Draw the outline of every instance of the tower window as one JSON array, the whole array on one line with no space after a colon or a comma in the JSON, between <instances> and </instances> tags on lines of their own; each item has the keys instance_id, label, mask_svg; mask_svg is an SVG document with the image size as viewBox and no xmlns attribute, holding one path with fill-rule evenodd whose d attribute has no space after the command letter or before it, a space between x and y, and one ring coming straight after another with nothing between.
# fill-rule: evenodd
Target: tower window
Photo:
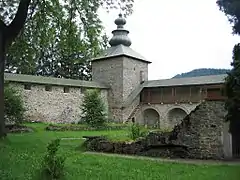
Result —
<instances>
[{"instance_id":1,"label":"tower window","mask_svg":"<svg viewBox=\"0 0 240 180\"><path fill-rule=\"evenodd\" d=\"M144 83L145 79L144 75L145 77L144 72L145 71L140 71L140 82L141 84Z\"/></svg>"}]
</instances>

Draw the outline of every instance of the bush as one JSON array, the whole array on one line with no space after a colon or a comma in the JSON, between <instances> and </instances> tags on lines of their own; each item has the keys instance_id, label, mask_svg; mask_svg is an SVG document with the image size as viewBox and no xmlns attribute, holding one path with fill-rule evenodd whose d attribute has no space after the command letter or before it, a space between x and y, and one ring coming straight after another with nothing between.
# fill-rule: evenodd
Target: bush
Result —
<instances>
[{"instance_id":1,"label":"bush","mask_svg":"<svg viewBox=\"0 0 240 180\"><path fill-rule=\"evenodd\" d=\"M148 132L147 129L143 128L143 127L136 123L132 123L130 126L129 131L129 135L132 140L136 140L137 138L146 136L147 132Z\"/></svg>"},{"instance_id":2,"label":"bush","mask_svg":"<svg viewBox=\"0 0 240 180\"><path fill-rule=\"evenodd\" d=\"M100 93L99 91L95 89L90 89L92 90L87 90L85 94L82 106L82 114L83 112L82 120L92 127L100 127L104 125L106 121L106 115L104 103L100 95Z\"/></svg>"},{"instance_id":3,"label":"bush","mask_svg":"<svg viewBox=\"0 0 240 180\"><path fill-rule=\"evenodd\" d=\"M106 124L105 126L97 127L89 127L89 126L85 124L71 125L50 125L52 124L48 125L45 129L47 131L88 131L105 130L121 130L126 129L126 125L112 125Z\"/></svg>"},{"instance_id":4,"label":"bush","mask_svg":"<svg viewBox=\"0 0 240 180\"><path fill-rule=\"evenodd\" d=\"M19 124L22 123L24 119L24 115L25 111L26 111L24 107L24 103L22 98L20 94L19 94L17 90L12 87L8 86L10 85L5 85L4 90L4 116L7 121L17 123L15 124Z\"/></svg>"},{"instance_id":5,"label":"bush","mask_svg":"<svg viewBox=\"0 0 240 180\"><path fill-rule=\"evenodd\" d=\"M65 158L61 156L57 156L57 152L59 148L60 144L60 139L57 139L50 142L47 147L47 152L43 160L42 171L42 175L44 179L48 180L52 180L63 179L64 177L64 168Z\"/></svg>"}]
</instances>

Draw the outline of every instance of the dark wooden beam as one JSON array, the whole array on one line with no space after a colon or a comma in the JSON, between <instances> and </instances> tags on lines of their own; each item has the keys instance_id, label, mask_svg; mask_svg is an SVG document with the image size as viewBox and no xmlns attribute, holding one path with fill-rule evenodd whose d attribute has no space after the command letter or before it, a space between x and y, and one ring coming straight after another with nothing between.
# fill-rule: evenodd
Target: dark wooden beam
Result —
<instances>
[{"instance_id":1,"label":"dark wooden beam","mask_svg":"<svg viewBox=\"0 0 240 180\"><path fill-rule=\"evenodd\" d=\"M147 101L150 102L151 100L151 95L149 87L147 90Z\"/></svg>"},{"instance_id":2,"label":"dark wooden beam","mask_svg":"<svg viewBox=\"0 0 240 180\"><path fill-rule=\"evenodd\" d=\"M162 87L160 92L161 94L160 101L163 102L163 88Z\"/></svg>"}]
</instances>

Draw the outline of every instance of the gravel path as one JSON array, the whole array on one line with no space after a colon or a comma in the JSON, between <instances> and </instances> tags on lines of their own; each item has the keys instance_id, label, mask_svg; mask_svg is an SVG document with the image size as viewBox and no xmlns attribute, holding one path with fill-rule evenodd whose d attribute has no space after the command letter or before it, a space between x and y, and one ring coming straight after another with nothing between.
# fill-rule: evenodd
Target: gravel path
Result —
<instances>
[{"instance_id":1,"label":"gravel path","mask_svg":"<svg viewBox=\"0 0 240 180\"><path fill-rule=\"evenodd\" d=\"M93 152L84 152L84 154L89 154L105 156L114 157L119 157L133 159L148 160L162 162L182 163L188 164L207 165L236 165L240 166L240 160L232 161L226 161L208 160L201 160L183 159L170 159L156 158L140 156L132 156L128 155L114 154L103 153Z\"/></svg>"}]
</instances>

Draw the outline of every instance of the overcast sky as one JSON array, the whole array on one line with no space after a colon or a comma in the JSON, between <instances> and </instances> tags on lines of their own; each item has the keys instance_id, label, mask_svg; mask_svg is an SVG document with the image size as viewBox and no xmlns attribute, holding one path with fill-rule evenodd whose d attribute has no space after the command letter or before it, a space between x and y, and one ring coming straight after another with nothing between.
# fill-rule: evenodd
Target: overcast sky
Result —
<instances>
[{"instance_id":1,"label":"overcast sky","mask_svg":"<svg viewBox=\"0 0 240 180\"><path fill-rule=\"evenodd\" d=\"M134 11L132 15L127 18L127 25L124 27L130 31L129 37L131 38L132 42L131 48L138 52L152 62L149 66L149 79L151 80L155 79L170 78L174 75L192 70L198 68L231 68L230 64L231 60L233 45L240 41L240 38L232 35L232 29L225 15L221 12L216 4L216 0L135 0ZM100 16L104 24L108 36L112 37L111 31L116 28L114 22L120 11L113 11L109 14L102 10L100 12Z\"/></svg>"}]
</instances>

